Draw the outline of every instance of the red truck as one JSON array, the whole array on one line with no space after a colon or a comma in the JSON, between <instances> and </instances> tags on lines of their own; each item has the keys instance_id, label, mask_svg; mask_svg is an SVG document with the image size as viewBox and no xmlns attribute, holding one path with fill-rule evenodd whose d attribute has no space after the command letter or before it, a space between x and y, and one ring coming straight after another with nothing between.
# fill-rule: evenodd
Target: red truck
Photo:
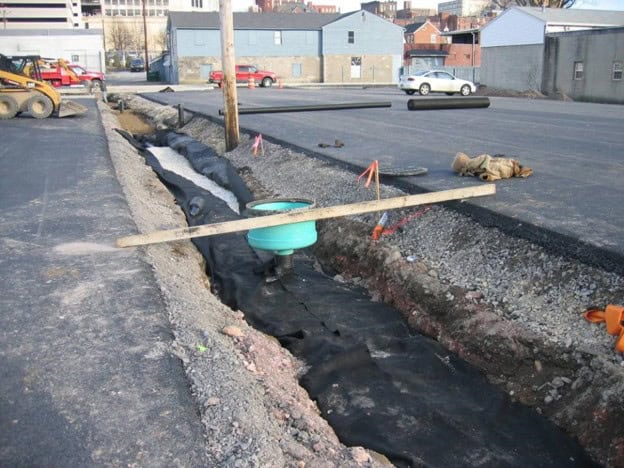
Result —
<instances>
[{"instance_id":1,"label":"red truck","mask_svg":"<svg viewBox=\"0 0 624 468\"><path fill-rule=\"evenodd\" d=\"M56 87L75 85L88 85L101 88L105 78L104 73L98 72L88 71L79 65L69 64L61 59L54 61L44 61L40 64L41 78Z\"/></svg>"},{"instance_id":2,"label":"red truck","mask_svg":"<svg viewBox=\"0 0 624 468\"><path fill-rule=\"evenodd\" d=\"M263 87L271 87L277 80L276 74L270 71L257 70L259 69L252 65L235 65L236 73L236 82L249 82L252 77L256 83ZM223 79L223 71L212 71L209 76L209 82L220 85Z\"/></svg>"}]
</instances>

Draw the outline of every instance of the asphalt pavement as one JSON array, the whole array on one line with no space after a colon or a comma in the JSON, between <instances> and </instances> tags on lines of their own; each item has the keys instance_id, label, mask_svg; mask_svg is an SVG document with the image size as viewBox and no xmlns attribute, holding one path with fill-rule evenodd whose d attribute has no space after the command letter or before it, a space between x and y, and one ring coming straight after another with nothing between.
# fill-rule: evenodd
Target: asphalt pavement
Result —
<instances>
[{"instance_id":1,"label":"asphalt pavement","mask_svg":"<svg viewBox=\"0 0 624 468\"><path fill-rule=\"evenodd\" d=\"M85 466L202 466L203 429L180 361L171 352L172 337L164 303L151 270L138 251L112 249L113 239L137 231L113 170L104 133L93 99L82 99L89 109L87 115L75 118L35 120L26 115L0 123L0 278L0 466L80 467Z\"/></svg>"},{"instance_id":2,"label":"asphalt pavement","mask_svg":"<svg viewBox=\"0 0 624 468\"><path fill-rule=\"evenodd\" d=\"M498 227L509 233L537 242L556 251L624 274L624 186L621 182L624 175L624 106L539 99L492 97L490 108L423 111L407 110L407 100L421 97L406 95L395 88L375 88L353 89L324 87L316 89L280 89L274 88L237 89L239 108L248 108L372 102L390 102L392 108L381 108L285 113L240 114L240 129L254 135L260 133L266 138L358 170L378 159L382 170L400 170L422 166L429 170L426 176L385 178L385 181L400 185L411 192L442 190L485 183L471 177L460 177L451 171L451 162L459 150L473 157L483 153L513 157L535 171L530 178L497 181L497 196L469 200L451 205L472 215L484 224ZM222 122L223 97L220 89L203 91L144 94L147 98L168 105L182 104L186 110L202 114L217 122ZM337 138L345 144L340 148L320 148L319 143L332 144Z\"/></svg>"}]
</instances>

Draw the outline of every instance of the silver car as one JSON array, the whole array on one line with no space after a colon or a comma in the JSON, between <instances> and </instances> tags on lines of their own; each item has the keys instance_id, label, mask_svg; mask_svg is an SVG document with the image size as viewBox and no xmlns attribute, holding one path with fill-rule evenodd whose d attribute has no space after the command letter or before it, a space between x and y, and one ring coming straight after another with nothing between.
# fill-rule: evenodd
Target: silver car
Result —
<instances>
[{"instance_id":1,"label":"silver car","mask_svg":"<svg viewBox=\"0 0 624 468\"><path fill-rule=\"evenodd\" d=\"M398 87L409 95L413 95L417 90L419 94L425 96L432 92L443 92L448 95L452 95L456 93L467 96L476 91L476 86L470 81L460 79L445 71L432 70L430 71L421 71L411 75L404 75L400 77Z\"/></svg>"}]
</instances>

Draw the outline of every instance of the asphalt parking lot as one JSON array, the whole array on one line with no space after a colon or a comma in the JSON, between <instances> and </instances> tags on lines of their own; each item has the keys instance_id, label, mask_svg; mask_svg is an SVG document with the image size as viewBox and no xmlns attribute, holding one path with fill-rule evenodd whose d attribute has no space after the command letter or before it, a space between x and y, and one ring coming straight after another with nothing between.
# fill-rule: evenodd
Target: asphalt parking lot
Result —
<instances>
[{"instance_id":1,"label":"asphalt parking lot","mask_svg":"<svg viewBox=\"0 0 624 468\"><path fill-rule=\"evenodd\" d=\"M114 238L137 230L110 160L106 138L93 99L80 99L89 108L87 115L73 118L36 120L26 115L0 123L2 142L0 149L0 310L0 466L136 466L198 466L202 464L203 432L181 362L166 351L172 339L164 303L152 271L139 252L112 249Z\"/></svg>"},{"instance_id":2,"label":"asphalt parking lot","mask_svg":"<svg viewBox=\"0 0 624 468\"><path fill-rule=\"evenodd\" d=\"M397 169L422 166L428 169L427 176L396 178L391 179L414 192L449 189L483 183L474 178L461 178L452 172L451 163L458 150L473 157L483 153L511 156L535 170L531 178L497 181L497 196L467 201L461 205L487 224L494 225L567 254L612 270L624 271L624 204L624 187L618 183L624 173L621 157L624 152L624 106L534 99L493 97L489 108L424 111L408 111L406 101L419 96L410 97L394 88L345 89L341 88L306 89L274 88L237 89L239 108L369 102L391 102L390 108L240 115L241 129L338 162L362 168L377 158L382 168ZM222 92L217 89L210 91L193 91L145 94L147 98L169 105L182 104L185 109L203 114L216 121L222 121L218 111L223 108ZM337 138L345 144L340 148L320 148L319 143L333 144Z\"/></svg>"}]
</instances>

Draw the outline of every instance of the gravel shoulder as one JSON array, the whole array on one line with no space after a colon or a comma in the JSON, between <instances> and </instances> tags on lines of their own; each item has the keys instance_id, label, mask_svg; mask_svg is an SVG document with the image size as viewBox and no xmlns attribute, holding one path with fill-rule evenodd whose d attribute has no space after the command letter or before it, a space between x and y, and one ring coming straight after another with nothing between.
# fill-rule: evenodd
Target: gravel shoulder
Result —
<instances>
[{"instance_id":1,"label":"gravel shoulder","mask_svg":"<svg viewBox=\"0 0 624 468\"><path fill-rule=\"evenodd\" d=\"M524 240L510 236L442 206L435 206L418 216L415 209L391 212L389 225L415 215L395 233L372 243L369 234L377 219L371 215L320 222L316 255L339 281L349 281L369 288L372 300L383 300L397 307L416 330L433 337L487 374L490 380L505 389L514 399L530 405L576 436L597 460L608 466L624 466L624 360L602 325L588 324L580 314L589 307L624 303L623 277L551 253ZM209 291L199 255L188 241L145 248L169 306L178 352L197 395L214 462L275 465L345 466L368 462L368 452L342 447L295 380L301 365L270 339L247 327L241 316L222 306ZM327 163L265 141L265 156L252 156L252 139L242 134L240 147L225 154L223 128L196 116L181 130L211 146L230 160L246 178L256 197L301 197L314 199L321 207L374 199L374 191L366 190L353 174ZM184 218L171 197L128 144L110 129L118 125L113 113L101 106L114 163L141 232L184 225ZM150 118L154 126L174 126L178 111L127 95L129 108ZM381 194L385 198L403 194L398 188L382 185ZM222 334L228 324L239 328L244 336L232 337ZM373 455L370 463L384 463ZM198 344L208 349L200 353Z\"/></svg>"}]
</instances>

